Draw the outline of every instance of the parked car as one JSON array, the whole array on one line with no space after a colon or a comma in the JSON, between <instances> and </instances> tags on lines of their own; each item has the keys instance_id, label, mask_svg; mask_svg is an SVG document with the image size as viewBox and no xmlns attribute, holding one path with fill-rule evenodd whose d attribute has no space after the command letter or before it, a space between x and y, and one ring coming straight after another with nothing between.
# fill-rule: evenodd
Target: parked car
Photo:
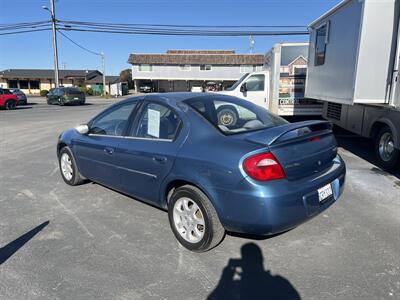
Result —
<instances>
[{"instance_id":1,"label":"parked car","mask_svg":"<svg viewBox=\"0 0 400 300\"><path fill-rule=\"evenodd\" d=\"M5 110L10 110L15 109L16 105L17 107L18 101L17 96L12 93L9 89L0 88L0 108L7 109Z\"/></svg>"},{"instance_id":2,"label":"parked car","mask_svg":"<svg viewBox=\"0 0 400 300\"><path fill-rule=\"evenodd\" d=\"M77 88L73 87L58 87L60 88L55 88L50 90L46 97L47 99L47 104L58 104L62 106L62 105L69 104L76 104L83 105L85 102L85 94Z\"/></svg>"},{"instance_id":3,"label":"parked car","mask_svg":"<svg viewBox=\"0 0 400 300\"><path fill-rule=\"evenodd\" d=\"M149 93L153 92L153 86L150 84L143 84L139 87L139 91L143 93Z\"/></svg>"},{"instance_id":4,"label":"parked car","mask_svg":"<svg viewBox=\"0 0 400 300\"><path fill-rule=\"evenodd\" d=\"M251 102L230 96L216 94L190 93L170 93L130 98L113 105L93 118L88 123L66 131L60 135L57 148L60 170L64 181L70 185L78 185L88 179L156 206L167 210L171 228L178 241L185 247L194 251L206 251L217 245L224 237L225 231L261 235L270 235L286 231L310 219L326 209L338 199L343 190L346 169L343 161L337 153L336 141L328 121L307 121L292 124ZM236 125L226 126L218 122L216 107L233 106L240 112Z\"/></svg>"},{"instance_id":5,"label":"parked car","mask_svg":"<svg viewBox=\"0 0 400 300\"><path fill-rule=\"evenodd\" d=\"M24 92L17 88L13 88L9 89L12 93L16 95L18 100L18 105L26 105L28 104L27 99L27 97Z\"/></svg>"},{"instance_id":6,"label":"parked car","mask_svg":"<svg viewBox=\"0 0 400 300\"><path fill-rule=\"evenodd\" d=\"M202 92L204 91L202 86L197 86L195 85L191 87L191 92Z\"/></svg>"}]
</instances>

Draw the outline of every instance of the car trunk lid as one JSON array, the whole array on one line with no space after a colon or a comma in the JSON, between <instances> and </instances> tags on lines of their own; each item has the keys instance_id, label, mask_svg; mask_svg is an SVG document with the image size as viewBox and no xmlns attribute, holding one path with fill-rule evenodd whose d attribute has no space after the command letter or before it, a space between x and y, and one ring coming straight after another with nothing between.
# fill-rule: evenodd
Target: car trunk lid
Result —
<instances>
[{"instance_id":1,"label":"car trunk lid","mask_svg":"<svg viewBox=\"0 0 400 300\"><path fill-rule=\"evenodd\" d=\"M278 159L288 179L292 180L310 175L318 172L330 166L337 154L337 144L334 136L332 132L332 123L325 121L304 121L306 122L291 123L247 134L246 140L262 144L267 146L272 154Z\"/></svg>"}]
</instances>

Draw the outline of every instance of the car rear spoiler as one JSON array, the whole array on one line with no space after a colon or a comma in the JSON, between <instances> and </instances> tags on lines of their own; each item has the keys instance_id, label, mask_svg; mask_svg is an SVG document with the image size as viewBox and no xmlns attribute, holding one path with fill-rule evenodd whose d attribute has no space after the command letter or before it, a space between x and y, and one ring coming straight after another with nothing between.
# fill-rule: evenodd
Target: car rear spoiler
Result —
<instances>
[{"instance_id":1,"label":"car rear spoiler","mask_svg":"<svg viewBox=\"0 0 400 300\"><path fill-rule=\"evenodd\" d=\"M246 139L250 141L256 142L270 146L283 142L289 141L290 139L291 142L300 139L309 138L314 136L328 134L332 133L333 126L331 122L327 121L315 120L305 121L293 123L290 123L266 129L267 130L259 131L255 132L249 135ZM301 132L300 129L305 129Z\"/></svg>"}]
</instances>

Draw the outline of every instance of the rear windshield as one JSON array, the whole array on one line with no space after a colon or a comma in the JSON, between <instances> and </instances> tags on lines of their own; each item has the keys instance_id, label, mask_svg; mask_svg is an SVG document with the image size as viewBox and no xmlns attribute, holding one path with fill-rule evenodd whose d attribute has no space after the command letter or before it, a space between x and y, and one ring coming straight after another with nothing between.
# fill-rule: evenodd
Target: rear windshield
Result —
<instances>
[{"instance_id":1,"label":"rear windshield","mask_svg":"<svg viewBox=\"0 0 400 300\"><path fill-rule=\"evenodd\" d=\"M64 88L64 91L67 93L74 94L81 93L81 91L77 88Z\"/></svg>"},{"instance_id":2,"label":"rear windshield","mask_svg":"<svg viewBox=\"0 0 400 300\"><path fill-rule=\"evenodd\" d=\"M231 96L215 95L208 95L189 99L184 102L200 114L213 125L225 134L234 134L258 130L277 126L288 123L287 121L263 108L248 101Z\"/></svg>"}]
</instances>

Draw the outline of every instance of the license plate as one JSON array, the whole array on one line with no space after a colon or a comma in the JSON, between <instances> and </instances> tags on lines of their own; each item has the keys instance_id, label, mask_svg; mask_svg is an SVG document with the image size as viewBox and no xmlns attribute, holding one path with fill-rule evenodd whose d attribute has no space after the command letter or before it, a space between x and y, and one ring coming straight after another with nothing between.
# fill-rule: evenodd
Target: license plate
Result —
<instances>
[{"instance_id":1,"label":"license plate","mask_svg":"<svg viewBox=\"0 0 400 300\"><path fill-rule=\"evenodd\" d=\"M75 97L74 100L79 100L79 98L77 97Z\"/></svg>"},{"instance_id":2,"label":"license plate","mask_svg":"<svg viewBox=\"0 0 400 300\"><path fill-rule=\"evenodd\" d=\"M328 184L323 187L319 189L318 190L319 201L320 203L324 201L333 194L331 184Z\"/></svg>"}]
</instances>

